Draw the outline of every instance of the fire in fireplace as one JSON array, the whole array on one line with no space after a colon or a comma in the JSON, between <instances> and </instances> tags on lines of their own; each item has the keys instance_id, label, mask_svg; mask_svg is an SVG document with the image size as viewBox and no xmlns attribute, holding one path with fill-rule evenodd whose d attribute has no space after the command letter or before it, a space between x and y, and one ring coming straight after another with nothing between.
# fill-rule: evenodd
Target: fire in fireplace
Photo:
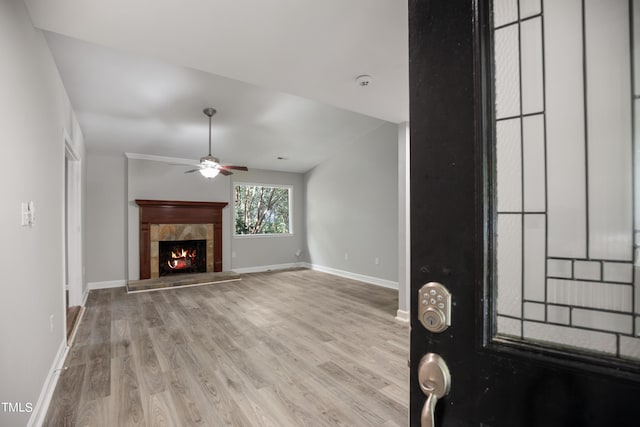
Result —
<instances>
[{"instance_id":1,"label":"fire in fireplace","mask_svg":"<svg viewBox=\"0 0 640 427\"><path fill-rule=\"evenodd\" d=\"M180 241L159 241L159 251L158 255L159 269L159 275L163 276L180 273L191 273L206 272L206 240L182 240Z\"/></svg>"}]
</instances>

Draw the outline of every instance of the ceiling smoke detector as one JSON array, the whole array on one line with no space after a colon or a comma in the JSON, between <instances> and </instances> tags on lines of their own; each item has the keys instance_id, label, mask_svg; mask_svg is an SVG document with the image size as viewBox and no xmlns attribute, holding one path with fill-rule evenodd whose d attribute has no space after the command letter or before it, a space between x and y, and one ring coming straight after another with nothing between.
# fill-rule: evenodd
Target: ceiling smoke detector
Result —
<instances>
[{"instance_id":1,"label":"ceiling smoke detector","mask_svg":"<svg viewBox=\"0 0 640 427\"><path fill-rule=\"evenodd\" d=\"M372 84L372 79L370 75L359 75L355 80L359 87L366 87Z\"/></svg>"}]
</instances>

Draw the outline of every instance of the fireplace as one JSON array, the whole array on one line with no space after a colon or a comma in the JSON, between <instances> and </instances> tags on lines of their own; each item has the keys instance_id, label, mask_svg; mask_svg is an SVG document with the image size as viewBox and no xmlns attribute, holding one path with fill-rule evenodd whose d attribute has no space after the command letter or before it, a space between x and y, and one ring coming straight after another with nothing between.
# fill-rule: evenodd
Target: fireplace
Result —
<instances>
[{"instance_id":1,"label":"fireplace","mask_svg":"<svg viewBox=\"0 0 640 427\"><path fill-rule=\"evenodd\" d=\"M171 247L186 241L205 241L200 243L205 248L196 249L196 254L193 260L187 255L177 258L183 258L172 264L180 267L181 273L190 272L196 268L205 272L222 272L222 210L228 203L222 202L173 201L157 200L135 200L140 209L139 259L140 263L140 279L158 278L162 275L177 273L178 268L174 268L170 271L165 271L164 266L171 260L165 259L161 260L161 252L160 243L165 242Z\"/></svg>"},{"instance_id":2,"label":"fireplace","mask_svg":"<svg viewBox=\"0 0 640 427\"><path fill-rule=\"evenodd\" d=\"M164 276L173 274L194 273L207 272L206 240L202 239L196 240L159 241L158 258L158 266L159 276Z\"/></svg>"}]
</instances>

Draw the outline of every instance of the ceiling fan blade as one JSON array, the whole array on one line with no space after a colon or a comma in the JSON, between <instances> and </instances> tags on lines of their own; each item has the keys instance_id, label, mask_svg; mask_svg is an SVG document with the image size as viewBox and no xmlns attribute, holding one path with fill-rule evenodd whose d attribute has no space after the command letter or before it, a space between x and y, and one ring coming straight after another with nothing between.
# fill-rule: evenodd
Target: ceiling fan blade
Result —
<instances>
[{"instance_id":1,"label":"ceiling fan blade","mask_svg":"<svg viewBox=\"0 0 640 427\"><path fill-rule=\"evenodd\" d=\"M235 170L248 171L248 168L245 166L226 165L225 165L221 165L220 164L219 169L228 169Z\"/></svg>"},{"instance_id":2,"label":"ceiling fan blade","mask_svg":"<svg viewBox=\"0 0 640 427\"><path fill-rule=\"evenodd\" d=\"M201 170L201 168L197 168L199 169L194 169L183 172L185 173L191 173L196 172Z\"/></svg>"},{"instance_id":3,"label":"ceiling fan blade","mask_svg":"<svg viewBox=\"0 0 640 427\"><path fill-rule=\"evenodd\" d=\"M234 174L233 173L227 170L220 168L218 168L220 173L221 174L226 176L230 175Z\"/></svg>"}]
</instances>

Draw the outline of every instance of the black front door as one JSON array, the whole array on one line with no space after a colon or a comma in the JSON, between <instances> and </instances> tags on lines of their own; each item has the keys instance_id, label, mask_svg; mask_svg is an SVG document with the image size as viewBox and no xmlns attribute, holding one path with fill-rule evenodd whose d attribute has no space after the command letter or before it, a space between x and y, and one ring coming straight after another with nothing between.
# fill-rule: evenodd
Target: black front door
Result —
<instances>
[{"instance_id":1,"label":"black front door","mask_svg":"<svg viewBox=\"0 0 640 427\"><path fill-rule=\"evenodd\" d=\"M418 366L425 353L436 353L445 360L451 375L450 393L438 401L435 411L436 426L607 426L640 425L640 288L636 287L634 230L638 230L632 183L640 168L634 165L638 93L635 40L640 32L634 17L638 12L637 1L609 0L520 0L488 2L467 0L409 0L411 171L411 426L419 426L426 397L418 382ZM418 318L420 311L419 289L428 282L441 282L452 294L450 326L442 332L428 332Z\"/></svg>"}]
</instances>

